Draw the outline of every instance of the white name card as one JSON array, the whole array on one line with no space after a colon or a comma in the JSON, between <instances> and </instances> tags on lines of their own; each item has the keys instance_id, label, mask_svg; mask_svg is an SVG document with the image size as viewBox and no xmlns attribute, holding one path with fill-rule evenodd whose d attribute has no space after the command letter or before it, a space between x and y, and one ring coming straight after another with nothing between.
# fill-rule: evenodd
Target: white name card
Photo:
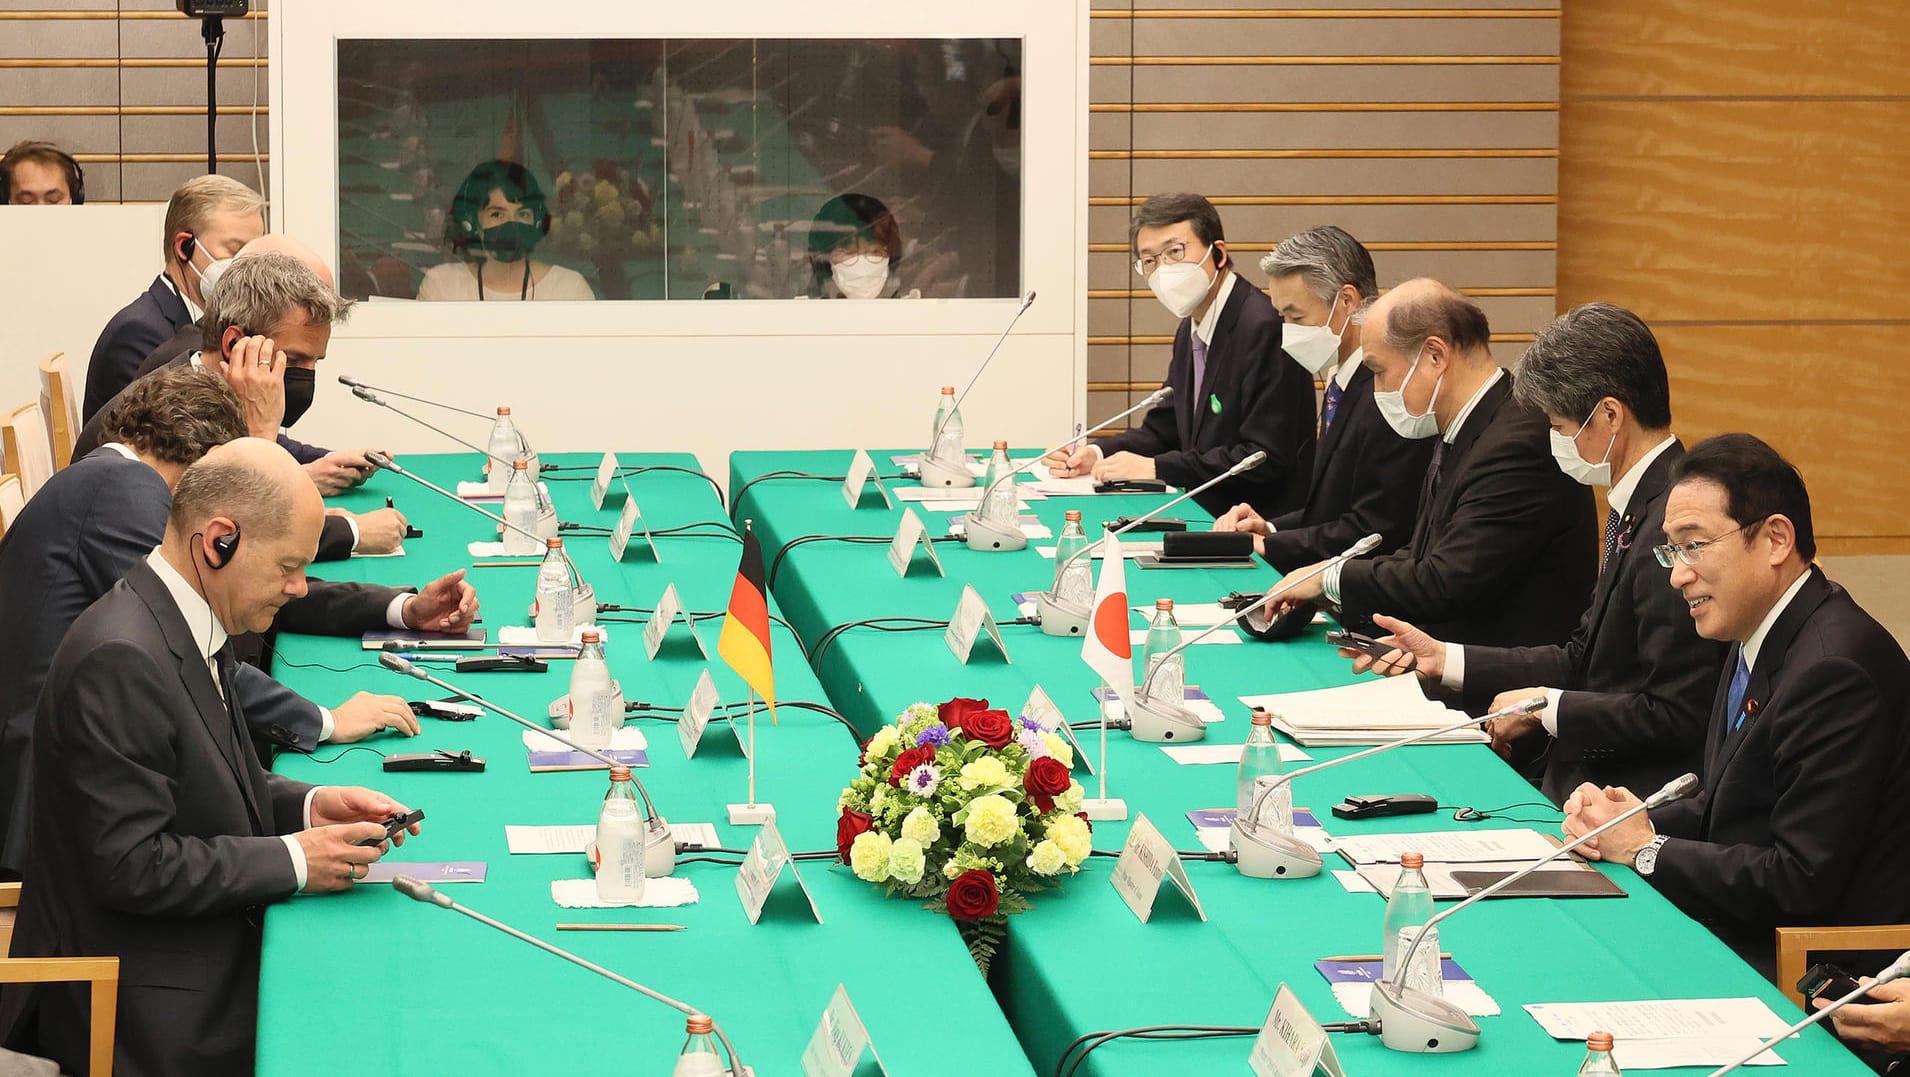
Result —
<instances>
[{"instance_id":1,"label":"white name card","mask_svg":"<svg viewBox=\"0 0 1910 1077\"><path fill-rule=\"evenodd\" d=\"M593 507L599 510L603 508L612 481L616 476L618 462L614 453L605 453L594 477L590 491Z\"/></svg>"},{"instance_id":2,"label":"white name card","mask_svg":"<svg viewBox=\"0 0 1910 1077\"><path fill-rule=\"evenodd\" d=\"M1279 987L1268 1015L1255 1041L1249 1060L1250 1068L1259 1077L1311 1077L1322 1071L1330 1077L1344 1077L1344 1072L1326 1032L1298 1000L1284 981Z\"/></svg>"},{"instance_id":3,"label":"white name card","mask_svg":"<svg viewBox=\"0 0 1910 1077\"><path fill-rule=\"evenodd\" d=\"M977 639L984 634L993 641L1005 661L1011 662L1004 640L986 602L972 585L965 585L944 637L945 643L962 664L968 664Z\"/></svg>"},{"instance_id":4,"label":"white name card","mask_svg":"<svg viewBox=\"0 0 1910 1077\"><path fill-rule=\"evenodd\" d=\"M904 513L895 535L888 550L888 559L898 576L906 578L913 559L915 549L918 544L924 549L938 576L946 574L927 536L925 524L912 508L907 508Z\"/></svg>"},{"instance_id":5,"label":"white name card","mask_svg":"<svg viewBox=\"0 0 1910 1077\"><path fill-rule=\"evenodd\" d=\"M1066 718L1041 686L1036 684L1021 711L1024 719L1030 719L1057 733L1073 748L1075 765L1082 767L1090 776L1095 773L1088 753L1084 750L1069 727Z\"/></svg>"},{"instance_id":6,"label":"white name card","mask_svg":"<svg viewBox=\"0 0 1910 1077\"><path fill-rule=\"evenodd\" d=\"M824 922L813 898L803 881L785 844L772 820L765 822L746 854L736 878L736 889L751 924L757 924L773 887L783 870L787 868L801 890L817 923Z\"/></svg>"},{"instance_id":7,"label":"white name card","mask_svg":"<svg viewBox=\"0 0 1910 1077\"><path fill-rule=\"evenodd\" d=\"M661 558L646 524L642 519L641 512L636 500L626 485L624 505L618 521L609 538L609 549L615 561L622 561L632 536L640 530L643 546L649 550L652 559L660 563Z\"/></svg>"},{"instance_id":8,"label":"white name card","mask_svg":"<svg viewBox=\"0 0 1910 1077\"><path fill-rule=\"evenodd\" d=\"M874 1048L870 1035L850 1000L845 986L839 983L802 1055L801 1067L804 1077L852 1077L865 1051L869 1053L875 1062L874 1071L886 1076L887 1072Z\"/></svg>"},{"instance_id":9,"label":"white name card","mask_svg":"<svg viewBox=\"0 0 1910 1077\"><path fill-rule=\"evenodd\" d=\"M652 660L656 658L674 622L680 618L686 626L702 657L707 661L711 656L697 628L694 617L682 609L681 601L673 582L667 585L644 628L643 637L647 658Z\"/></svg>"},{"instance_id":10,"label":"white name card","mask_svg":"<svg viewBox=\"0 0 1910 1077\"><path fill-rule=\"evenodd\" d=\"M717 714L721 701L707 667L701 673L678 724L679 737L687 758L693 758L703 735L712 719ZM747 759L749 746L742 736L736 733L733 717L725 710L720 716L735 735Z\"/></svg>"},{"instance_id":11,"label":"white name card","mask_svg":"<svg viewBox=\"0 0 1910 1077\"><path fill-rule=\"evenodd\" d=\"M1116 864L1112 879L1115 889L1143 923L1149 921L1164 879L1170 880L1194 908L1202 921L1208 920L1179 857L1172 845L1143 814L1137 814Z\"/></svg>"},{"instance_id":12,"label":"white name card","mask_svg":"<svg viewBox=\"0 0 1910 1077\"><path fill-rule=\"evenodd\" d=\"M865 450L857 449L848 469L842 489L843 497L849 508L856 509L860 507L868 482L873 482L885 508L892 508L893 502L888 491L875 467L873 460Z\"/></svg>"}]
</instances>

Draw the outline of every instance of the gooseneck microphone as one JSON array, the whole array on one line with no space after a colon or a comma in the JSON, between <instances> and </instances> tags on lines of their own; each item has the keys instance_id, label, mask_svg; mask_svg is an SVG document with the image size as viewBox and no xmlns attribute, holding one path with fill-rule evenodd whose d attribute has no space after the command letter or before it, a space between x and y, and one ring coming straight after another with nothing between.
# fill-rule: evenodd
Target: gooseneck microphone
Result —
<instances>
[{"instance_id":1,"label":"gooseneck microphone","mask_svg":"<svg viewBox=\"0 0 1910 1077\"><path fill-rule=\"evenodd\" d=\"M1303 878L1317 875L1324 865L1320 851L1290 834L1258 823L1265 799L1293 780L1350 762L1430 740L1498 718L1535 713L1545 708L1547 700L1542 694L1478 718L1468 716L1444 726L1423 730L1341 757L1257 781L1255 795L1244 817L1237 814L1230 831L1230 842L1238 857L1236 864L1241 874L1255 878Z\"/></svg>"},{"instance_id":2,"label":"gooseneck microphone","mask_svg":"<svg viewBox=\"0 0 1910 1077\"><path fill-rule=\"evenodd\" d=\"M433 483L398 465L386 455L375 451L369 451L364 454L367 460L380 469L391 471L444 496L510 529L534 539L541 549L546 541L545 537L523 528L461 497L455 493Z\"/></svg>"},{"instance_id":3,"label":"gooseneck microphone","mask_svg":"<svg viewBox=\"0 0 1910 1077\"><path fill-rule=\"evenodd\" d=\"M1791 1025L1781 1033L1760 1043L1756 1049L1730 1064L1714 1071L1706 1077L1720 1077L1735 1072L1771 1047L1831 1015L1848 1004L1862 997L1873 988L1910 974L1910 951L1906 951L1891 964L1878 973L1873 983L1859 986L1828 1006L1813 1012L1806 1018ZM1806 1000L1807 1009L1810 1000Z\"/></svg>"},{"instance_id":4,"label":"gooseneck microphone","mask_svg":"<svg viewBox=\"0 0 1910 1077\"><path fill-rule=\"evenodd\" d=\"M419 902L456 912L637 992L690 1016L704 1016L703 1012L683 1002L645 986L576 955L462 905L430 885L408 875L399 874L393 880L393 886L398 892ZM729 1057L730 1067L726 1074L743 1075L751 1072L741 1061L721 1025L712 1019L712 1030L722 1043Z\"/></svg>"},{"instance_id":5,"label":"gooseneck microphone","mask_svg":"<svg viewBox=\"0 0 1910 1077\"><path fill-rule=\"evenodd\" d=\"M479 453L502 467L510 468L513 462L493 456L486 450L414 415L386 402L365 386L351 382L343 375L338 380L351 386L353 395L362 400L384 408L434 432L466 448Z\"/></svg>"},{"instance_id":6,"label":"gooseneck microphone","mask_svg":"<svg viewBox=\"0 0 1910 1077\"><path fill-rule=\"evenodd\" d=\"M566 732L553 729L532 721L433 675L399 654L384 652L379 654L379 663L389 670L430 683L564 745L572 750L589 756L611 767L627 765L607 753L577 744ZM632 784L642 800L648 819L645 838L645 869L647 877L669 876L674 870L675 846L667 823L657 811L645 787L635 775L636 768L632 768Z\"/></svg>"},{"instance_id":7,"label":"gooseneck microphone","mask_svg":"<svg viewBox=\"0 0 1910 1077\"><path fill-rule=\"evenodd\" d=\"M920 457L919 474L923 485L950 488L965 488L974 485L974 476L969 473L965 457L950 461L942 461L935 455L941 434L948 419L959 407L983 372L987 369L1001 346L1020 318L1032 306L1037 294L1031 290L1004 329L987 356L958 396L949 412L940 417L934 428L930 444Z\"/></svg>"},{"instance_id":8,"label":"gooseneck microphone","mask_svg":"<svg viewBox=\"0 0 1910 1077\"><path fill-rule=\"evenodd\" d=\"M1559 859L1641 813L1689 795L1699 789L1699 779L1689 772L1665 784L1659 791L1603 824L1430 918L1400 957L1392 978L1374 983L1371 999L1371 1016L1379 1021L1382 1044L1392 1050L1413 1053L1455 1053L1476 1047L1481 1029L1462 1008L1443 997L1405 986L1404 977L1419 946L1435 926L1463 910L1524 879L1548 863Z\"/></svg>"},{"instance_id":9,"label":"gooseneck microphone","mask_svg":"<svg viewBox=\"0 0 1910 1077\"><path fill-rule=\"evenodd\" d=\"M1046 460L1048 455L1087 435L1106 428L1138 411L1152 407L1170 398L1174 392L1171 387L1163 386L1140 403L1082 432L1028 460L999 477L984 490L975 509L966 514L964 521L966 543L970 549L981 551L1010 551L1026 547L1026 539L1016 519L1003 522L989 519L982 513L989 496L1001 483L1015 481L1016 477L1033 466ZM1255 454L1263 461L1265 456L1264 452Z\"/></svg>"},{"instance_id":10,"label":"gooseneck microphone","mask_svg":"<svg viewBox=\"0 0 1910 1077\"><path fill-rule=\"evenodd\" d=\"M384 393L388 395L432 406L489 421L493 416L461 408L438 401L420 397L368 384L350 376L340 375L337 381L350 388Z\"/></svg>"},{"instance_id":11,"label":"gooseneck microphone","mask_svg":"<svg viewBox=\"0 0 1910 1077\"><path fill-rule=\"evenodd\" d=\"M1054 578L1059 579L1066 568L1081 557L1090 555L1110 538L1118 538L1169 509L1203 492L1217 484L1261 465L1267 460L1265 451L1256 451L1240 461L1227 471L1134 518L1127 524L1104 535L1056 565ZM1091 611L1062 599L1052 591L1052 584L1050 589L1037 597L1038 614L1043 634L1059 636L1079 636L1083 634ZM1171 390L1164 388L1162 392L1171 394Z\"/></svg>"}]
</instances>

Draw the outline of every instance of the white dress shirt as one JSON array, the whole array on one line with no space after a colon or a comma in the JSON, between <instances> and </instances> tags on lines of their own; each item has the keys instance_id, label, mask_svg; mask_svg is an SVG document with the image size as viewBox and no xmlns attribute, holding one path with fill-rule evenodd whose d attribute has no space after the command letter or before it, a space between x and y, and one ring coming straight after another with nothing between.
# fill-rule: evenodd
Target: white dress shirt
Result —
<instances>
[{"instance_id":1,"label":"white dress shirt","mask_svg":"<svg viewBox=\"0 0 1910 1077\"><path fill-rule=\"evenodd\" d=\"M1743 645L1743 658L1747 669L1755 669L1762 646L1775 622L1795 598L1810 575L1809 567L1788 587Z\"/></svg>"}]
</instances>

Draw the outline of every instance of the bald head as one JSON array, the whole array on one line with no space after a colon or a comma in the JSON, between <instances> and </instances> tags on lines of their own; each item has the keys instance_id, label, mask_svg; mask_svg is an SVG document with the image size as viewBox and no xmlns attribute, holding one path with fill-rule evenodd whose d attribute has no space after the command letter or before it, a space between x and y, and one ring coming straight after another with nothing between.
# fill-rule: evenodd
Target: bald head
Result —
<instances>
[{"instance_id":1,"label":"bald head","mask_svg":"<svg viewBox=\"0 0 1910 1077\"><path fill-rule=\"evenodd\" d=\"M282 233L267 233L244 245L236 257L244 257L255 254L274 253L287 255L303 263L329 287L336 288L335 280L330 268L316 250L298 239Z\"/></svg>"},{"instance_id":2,"label":"bald head","mask_svg":"<svg viewBox=\"0 0 1910 1077\"><path fill-rule=\"evenodd\" d=\"M269 541L296 529L303 516L323 517L323 502L309 477L286 450L274 442L245 436L214 448L185 470L175 493L168 527L184 537L202 530L210 519L225 518L238 522L248 536Z\"/></svg>"},{"instance_id":3,"label":"bald head","mask_svg":"<svg viewBox=\"0 0 1910 1077\"><path fill-rule=\"evenodd\" d=\"M1485 313L1469 299L1443 283L1429 278L1417 278L1397 285L1373 304L1364 322L1363 339L1370 342L1377 338L1393 351L1411 358L1430 340L1435 338L1444 343L1445 350L1463 361L1490 363L1490 328Z\"/></svg>"},{"instance_id":4,"label":"bald head","mask_svg":"<svg viewBox=\"0 0 1910 1077\"><path fill-rule=\"evenodd\" d=\"M291 455L272 441L244 437L215 448L185 470L177 484L163 549L166 560L202 595L228 633L267 631L283 604L307 593L304 570L315 555L325 512L316 488Z\"/></svg>"}]
</instances>

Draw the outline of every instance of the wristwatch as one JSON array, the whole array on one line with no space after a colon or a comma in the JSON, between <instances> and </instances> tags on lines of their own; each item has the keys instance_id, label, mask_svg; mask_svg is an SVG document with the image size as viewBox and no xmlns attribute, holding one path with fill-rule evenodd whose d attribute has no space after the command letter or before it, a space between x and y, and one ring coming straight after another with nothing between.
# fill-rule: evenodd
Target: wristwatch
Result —
<instances>
[{"instance_id":1,"label":"wristwatch","mask_svg":"<svg viewBox=\"0 0 1910 1077\"><path fill-rule=\"evenodd\" d=\"M1668 836L1659 835L1638 851L1633 862L1634 869L1641 877L1649 877L1654 874L1659 851L1668 840Z\"/></svg>"}]
</instances>

